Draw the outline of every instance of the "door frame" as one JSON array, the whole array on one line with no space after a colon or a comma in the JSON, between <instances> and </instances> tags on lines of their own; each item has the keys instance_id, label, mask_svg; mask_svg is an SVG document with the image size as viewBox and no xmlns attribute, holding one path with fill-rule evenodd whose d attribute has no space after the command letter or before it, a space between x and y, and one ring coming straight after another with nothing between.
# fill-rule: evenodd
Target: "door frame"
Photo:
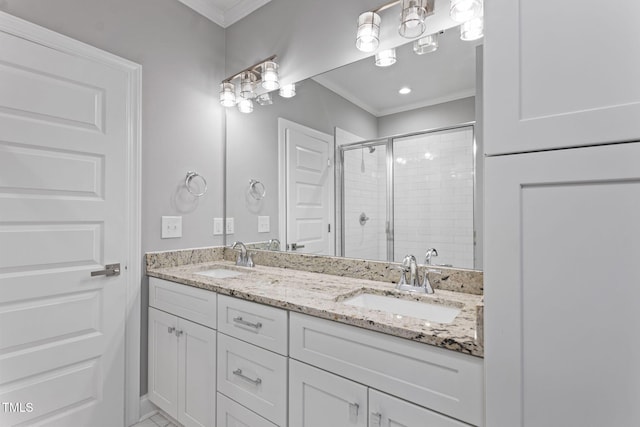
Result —
<instances>
[{"instance_id":1,"label":"door frame","mask_svg":"<svg viewBox=\"0 0 640 427\"><path fill-rule=\"evenodd\" d=\"M317 130L280 117L278 119L278 189L279 193L278 202L279 238L282 246L286 245L287 239L287 224L286 187L287 175L286 166L287 162L286 139L286 129L294 129L304 133L312 134L316 134L323 137L329 135L331 140L332 135L321 132ZM335 200L335 138L333 138L333 146L328 146L328 153L331 170L330 177L328 209L329 213L328 220L332 226L328 234L329 244L332 249L333 253L328 255L335 256L336 252L336 223Z\"/></svg>"},{"instance_id":2,"label":"door frame","mask_svg":"<svg viewBox=\"0 0 640 427\"><path fill-rule=\"evenodd\" d=\"M124 392L125 404L125 422L127 426L139 422L140 412L140 338L142 264L140 260L141 250L141 237L140 232L141 216L141 114L142 66L97 48L0 11L0 31L73 56L79 57L117 69L125 73L128 79L127 110L127 222L127 242L128 252L122 262L127 273L126 278L125 348L125 388Z\"/></svg>"}]
</instances>

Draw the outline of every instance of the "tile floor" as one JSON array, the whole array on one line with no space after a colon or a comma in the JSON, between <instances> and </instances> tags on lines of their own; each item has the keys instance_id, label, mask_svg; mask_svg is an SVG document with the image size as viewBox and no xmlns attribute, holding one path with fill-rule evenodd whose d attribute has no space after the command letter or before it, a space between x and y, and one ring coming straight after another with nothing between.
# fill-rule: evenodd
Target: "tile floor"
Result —
<instances>
[{"instance_id":1,"label":"tile floor","mask_svg":"<svg viewBox=\"0 0 640 427\"><path fill-rule=\"evenodd\" d=\"M179 425L175 424L171 421L165 418L162 414L158 413L131 427L179 427Z\"/></svg>"}]
</instances>

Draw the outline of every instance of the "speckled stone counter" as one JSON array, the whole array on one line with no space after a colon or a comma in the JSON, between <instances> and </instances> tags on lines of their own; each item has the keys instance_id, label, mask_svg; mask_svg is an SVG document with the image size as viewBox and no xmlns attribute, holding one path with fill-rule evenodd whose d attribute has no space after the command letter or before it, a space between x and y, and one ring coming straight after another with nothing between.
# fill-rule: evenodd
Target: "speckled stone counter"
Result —
<instances>
[{"instance_id":1,"label":"speckled stone counter","mask_svg":"<svg viewBox=\"0 0 640 427\"><path fill-rule=\"evenodd\" d=\"M395 291L394 283L299 270L286 267L261 265L259 254L255 258L257 266L253 268L238 267L231 261L223 258L234 258L234 252L224 248L206 248L181 251L150 253L146 255L147 275L248 300L376 331L480 357L484 355L480 332L483 328L477 323L482 321L481 295L438 289L434 295L416 295ZM434 303L457 308L461 310L452 323L442 324L349 305L341 302L345 299L363 292ZM196 274L200 271L223 268L245 273L237 277L218 279ZM336 264L343 259L327 257L314 257L321 258L334 269L345 268ZM289 263L300 263L300 254L275 253L281 262L289 255L294 255ZM315 263L315 268L324 268Z\"/></svg>"}]
</instances>

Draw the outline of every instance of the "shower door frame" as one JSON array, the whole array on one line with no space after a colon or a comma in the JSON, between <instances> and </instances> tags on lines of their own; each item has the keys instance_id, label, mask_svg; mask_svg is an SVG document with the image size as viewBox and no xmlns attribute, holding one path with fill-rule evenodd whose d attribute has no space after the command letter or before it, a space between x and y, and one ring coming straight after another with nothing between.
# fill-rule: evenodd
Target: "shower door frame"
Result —
<instances>
[{"instance_id":1,"label":"shower door frame","mask_svg":"<svg viewBox=\"0 0 640 427\"><path fill-rule=\"evenodd\" d=\"M387 217L385 222L387 262L394 262L395 239L394 220L394 159L393 148L394 140L398 139L449 131L465 128L471 128L472 133L473 161L473 222L474 226L473 235L473 247L474 269L476 262L477 254L476 241L476 226L475 222L477 203L477 179L476 175L477 167L476 122L472 121L455 125L413 132L340 145L336 145L336 157L338 161L336 165L336 188L336 211L338 228L336 233L336 253L340 256L345 256L345 214L344 210L345 202L344 196L345 192L344 185L344 152L378 146L386 146L386 213Z\"/></svg>"},{"instance_id":2,"label":"shower door frame","mask_svg":"<svg viewBox=\"0 0 640 427\"><path fill-rule=\"evenodd\" d=\"M345 240L344 236L345 224L345 215L344 211L345 201L344 196L345 192L344 183L344 152L348 151L373 147L384 146L386 150L386 201L385 205L386 213L385 227L386 241L386 254L387 260L393 260L394 254L393 208L393 137L381 138L352 143L344 144L336 147L338 162L336 169L336 181L341 185L336 185L337 193L337 200L339 200L337 212L339 228L336 237L336 242L339 242L339 256L345 256Z\"/></svg>"}]
</instances>

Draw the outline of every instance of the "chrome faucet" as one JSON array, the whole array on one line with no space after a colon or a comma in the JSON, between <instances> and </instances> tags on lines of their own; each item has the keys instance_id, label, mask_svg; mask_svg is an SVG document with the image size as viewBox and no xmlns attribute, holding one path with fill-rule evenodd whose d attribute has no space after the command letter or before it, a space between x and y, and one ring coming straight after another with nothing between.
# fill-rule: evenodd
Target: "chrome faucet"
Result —
<instances>
[{"instance_id":1,"label":"chrome faucet","mask_svg":"<svg viewBox=\"0 0 640 427\"><path fill-rule=\"evenodd\" d=\"M236 261L236 266L254 267L254 263L252 259L252 253L248 253L246 247L244 243L240 241L237 241L232 244L231 249L235 250L238 245L240 248Z\"/></svg>"},{"instance_id":2,"label":"chrome faucet","mask_svg":"<svg viewBox=\"0 0 640 427\"><path fill-rule=\"evenodd\" d=\"M432 263L432 257L434 257L438 256L438 253L436 249L434 248L429 248L426 253L425 258L425 265L431 265Z\"/></svg>"},{"instance_id":3,"label":"chrome faucet","mask_svg":"<svg viewBox=\"0 0 640 427\"><path fill-rule=\"evenodd\" d=\"M272 250L279 251L281 246L281 243L279 239L275 238L271 239L270 239L268 243L267 250Z\"/></svg>"},{"instance_id":4,"label":"chrome faucet","mask_svg":"<svg viewBox=\"0 0 640 427\"><path fill-rule=\"evenodd\" d=\"M426 253L425 258L425 263L424 261L425 266L423 279L421 287L422 287L424 293L429 294L433 294L434 290L430 283L429 278L429 273L441 274L441 271L431 269L430 267L432 264L432 258L438 255L436 248L429 248Z\"/></svg>"},{"instance_id":5,"label":"chrome faucet","mask_svg":"<svg viewBox=\"0 0 640 427\"><path fill-rule=\"evenodd\" d=\"M418 270L417 263L416 259L414 255L406 255L403 260L401 267L397 267L401 270L401 277L395 289L406 291L416 292L420 292L420 287L418 277ZM407 273L409 274L409 278L407 280Z\"/></svg>"}]
</instances>

